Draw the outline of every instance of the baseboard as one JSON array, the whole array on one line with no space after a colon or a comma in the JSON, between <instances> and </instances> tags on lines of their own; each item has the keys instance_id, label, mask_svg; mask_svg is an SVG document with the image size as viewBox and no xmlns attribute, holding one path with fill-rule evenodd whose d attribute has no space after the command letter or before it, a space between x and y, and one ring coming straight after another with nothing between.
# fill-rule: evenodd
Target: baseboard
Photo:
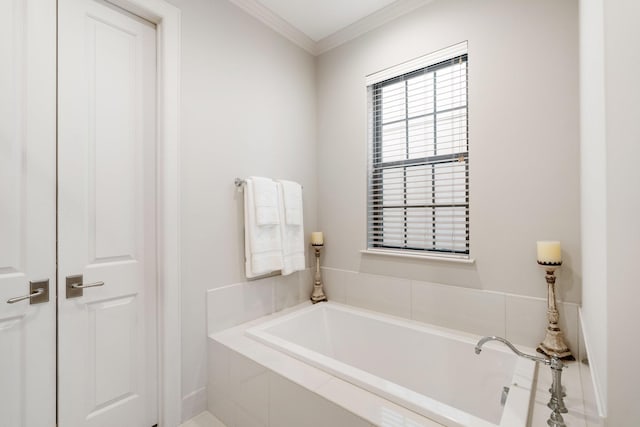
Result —
<instances>
[{"instance_id":1,"label":"baseboard","mask_svg":"<svg viewBox=\"0 0 640 427\"><path fill-rule=\"evenodd\" d=\"M207 391L206 387L202 387L190 393L183 397L182 402L182 422L189 420L207 409Z\"/></svg>"}]
</instances>

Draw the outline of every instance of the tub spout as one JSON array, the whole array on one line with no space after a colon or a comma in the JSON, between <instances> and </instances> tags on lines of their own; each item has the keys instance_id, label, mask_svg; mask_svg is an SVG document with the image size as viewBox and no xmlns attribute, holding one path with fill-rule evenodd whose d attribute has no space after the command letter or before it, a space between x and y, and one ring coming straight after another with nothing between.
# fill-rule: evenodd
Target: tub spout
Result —
<instances>
[{"instance_id":1,"label":"tub spout","mask_svg":"<svg viewBox=\"0 0 640 427\"><path fill-rule=\"evenodd\" d=\"M517 355L521 357L525 358L548 365L551 365L551 360L543 357L534 356L520 352L514 345L507 340L501 337L495 336L488 336L479 340L475 348L475 353L479 355L482 350L482 347L486 342L491 341L497 341L502 343L505 345Z\"/></svg>"},{"instance_id":2,"label":"tub spout","mask_svg":"<svg viewBox=\"0 0 640 427\"><path fill-rule=\"evenodd\" d=\"M551 394L551 399L547 406L553 410L547 423L550 427L566 427L561 413L567 413L567 409L563 401L564 395L561 383L561 373L565 365L557 355L553 355L550 359L531 355L520 352L514 345L504 338L495 336L488 336L479 340L475 348L475 353L480 354L483 345L489 341L497 341L502 343L520 357L535 361L551 367L553 380L552 386L550 390Z\"/></svg>"}]
</instances>

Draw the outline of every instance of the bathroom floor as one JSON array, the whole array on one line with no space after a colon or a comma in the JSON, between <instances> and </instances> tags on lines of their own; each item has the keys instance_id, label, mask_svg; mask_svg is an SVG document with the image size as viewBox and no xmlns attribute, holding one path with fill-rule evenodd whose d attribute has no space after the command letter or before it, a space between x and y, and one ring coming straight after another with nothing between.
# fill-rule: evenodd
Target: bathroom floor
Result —
<instances>
[{"instance_id":1,"label":"bathroom floor","mask_svg":"<svg viewBox=\"0 0 640 427\"><path fill-rule=\"evenodd\" d=\"M227 427L223 423L207 411L205 411L200 414L184 423L179 427Z\"/></svg>"}]
</instances>

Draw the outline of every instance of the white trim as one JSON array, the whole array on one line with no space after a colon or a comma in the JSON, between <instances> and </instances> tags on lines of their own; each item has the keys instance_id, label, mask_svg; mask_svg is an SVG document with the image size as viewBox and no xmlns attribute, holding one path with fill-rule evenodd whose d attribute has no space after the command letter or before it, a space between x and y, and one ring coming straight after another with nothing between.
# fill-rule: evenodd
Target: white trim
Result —
<instances>
[{"instance_id":1,"label":"white trim","mask_svg":"<svg viewBox=\"0 0 640 427\"><path fill-rule=\"evenodd\" d=\"M182 404L182 417L185 422L195 417L199 414L207 410L207 387L201 387L194 391L183 397Z\"/></svg>"},{"instance_id":2,"label":"white trim","mask_svg":"<svg viewBox=\"0 0 640 427\"><path fill-rule=\"evenodd\" d=\"M316 42L282 18L260 3L255 0L229 0L234 4L269 27L305 50L314 55L316 54Z\"/></svg>"},{"instance_id":3,"label":"white trim","mask_svg":"<svg viewBox=\"0 0 640 427\"><path fill-rule=\"evenodd\" d=\"M295 44L316 56L326 52L356 38L420 7L432 2L434 0L398 0L385 7L318 41L314 40L256 0L229 0L234 4Z\"/></svg>"},{"instance_id":4,"label":"white trim","mask_svg":"<svg viewBox=\"0 0 640 427\"><path fill-rule=\"evenodd\" d=\"M113 4L155 23L157 27L158 71L158 167L158 330L159 356L159 425L163 427L175 427L181 424L181 407L182 403L181 388L181 328L180 296L181 292L180 276L179 153L180 95L180 37L181 13L179 9L164 0L108 0Z\"/></svg>"},{"instance_id":5,"label":"white trim","mask_svg":"<svg viewBox=\"0 0 640 427\"><path fill-rule=\"evenodd\" d=\"M319 55L350 41L391 21L417 9L433 1L434 0L399 0L365 17L342 29L318 41L315 46L315 55Z\"/></svg>"},{"instance_id":6,"label":"white trim","mask_svg":"<svg viewBox=\"0 0 640 427\"><path fill-rule=\"evenodd\" d=\"M437 63L468 53L467 40L459 43L413 59L366 76L366 84L367 86L423 68L433 65Z\"/></svg>"},{"instance_id":7,"label":"white trim","mask_svg":"<svg viewBox=\"0 0 640 427\"><path fill-rule=\"evenodd\" d=\"M586 357L589 361L589 368L592 380L598 414L602 418L606 418L606 406L605 399L601 391L603 388L596 369L595 370L596 360L591 357L590 345L588 339L589 335L587 332L582 312L582 307L578 307L578 315L584 342Z\"/></svg>"},{"instance_id":8,"label":"white trim","mask_svg":"<svg viewBox=\"0 0 640 427\"><path fill-rule=\"evenodd\" d=\"M476 259L461 255L447 255L449 254L435 255L432 253L407 252L406 250L401 251L399 250L377 249L365 249L360 251L360 253L368 255L378 255L405 258L427 260L427 261L450 262L468 264L474 264Z\"/></svg>"}]
</instances>

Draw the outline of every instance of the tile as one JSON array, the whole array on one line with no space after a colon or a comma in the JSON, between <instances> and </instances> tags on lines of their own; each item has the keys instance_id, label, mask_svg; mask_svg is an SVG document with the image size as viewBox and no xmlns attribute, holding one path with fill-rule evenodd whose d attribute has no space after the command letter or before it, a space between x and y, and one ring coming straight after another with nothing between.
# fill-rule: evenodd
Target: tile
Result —
<instances>
[{"instance_id":1,"label":"tile","mask_svg":"<svg viewBox=\"0 0 640 427\"><path fill-rule=\"evenodd\" d=\"M547 300L538 298L512 295L506 295L506 338L515 344L519 344L534 348L544 339L547 326ZM579 357L578 330L578 316L577 305L570 303L557 303L560 317L560 327L565 336L567 344L572 351L575 357Z\"/></svg>"},{"instance_id":2,"label":"tile","mask_svg":"<svg viewBox=\"0 0 640 427\"><path fill-rule=\"evenodd\" d=\"M270 379L269 426L276 426L335 427L369 427L369 423L364 420L310 391L291 382L277 374L271 374Z\"/></svg>"},{"instance_id":3,"label":"tile","mask_svg":"<svg viewBox=\"0 0 640 427\"><path fill-rule=\"evenodd\" d=\"M244 336L239 336L237 340L229 341L230 348L234 351L246 356L255 362L269 369L277 374L287 377L290 381L312 390L315 389L332 378L330 374L310 366L281 352L259 343Z\"/></svg>"},{"instance_id":4,"label":"tile","mask_svg":"<svg viewBox=\"0 0 640 427\"><path fill-rule=\"evenodd\" d=\"M497 293L481 291L459 287L437 284L426 282L412 281L412 319L441 326L482 335L492 335L505 336L505 295Z\"/></svg>"},{"instance_id":5,"label":"tile","mask_svg":"<svg viewBox=\"0 0 640 427\"><path fill-rule=\"evenodd\" d=\"M586 352L586 348L584 340L584 333L582 328L582 324L581 315L580 309L578 309L578 347L579 361L582 361L588 357Z\"/></svg>"},{"instance_id":6,"label":"tile","mask_svg":"<svg viewBox=\"0 0 640 427\"><path fill-rule=\"evenodd\" d=\"M348 284L355 282L358 276L358 272L328 268L322 268L323 285L328 299L334 301L341 303L346 303L346 291Z\"/></svg>"},{"instance_id":7,"label":"tile","mask_svg":"<svg viewBox=\"0 0 640 427\"><path fill-rule=\"evenodd\" d=\"M244 283L242 287L242 298L243 322L250 321L274 312L275 311L274 298L275 277L270 277Z\"/></svg>"},{"instance_id":8,"label":"tile","mask_svg":"<svg viewBox=\"0 0 640 427\"><path fill-rule=\"evenodd\" d=\"M591 373L589 365L583 363L579 363L582 391L584 406L584 412L586 423L588 427L604 427L604 420L599 416Z\"/></svg>"},{"instance_id":9,"label":"tile","mask_svg":"<svg viewBox=\"0 0 640 427\"><path fill-rule=\"evenodd\" d=\"M560 315L560 329L564 332L567 344L574 354L574 357L578 358L580 354L578 349L580 348L578 334L579 336L579 328L578 305L574 303L558 303L558 308Z\"/></svg>"},{"instance_id":10,"label":"tile","mask_svg":"<svg viewBox=\"0 0 640 427\"><path fill-rule=\"evenodd\" d=\"M213 289L207 291L207 311L208 335L237 325L243 322L244 318L243 313L243 285L240 283Z\"/></svg>"},{"instance_id":11,"label":"tile","mask_svg":"<svg viewBox=\"0 0 640 427\"><path fill-rule=\"evenodd\" d=\"M230 351L223 345L208 337L208 373L207 396L207 410L229 427L232 427L234 418L234 408L230 396L229 389L229 355Z\"/></svg>"},{"instance_id":12,"label":"tile","mask_svg":"<svg viewBox=\"0 0 640 427\"><path fill-rule=\"evenodd\" d=\"M395 427L439 427L442 425L365 390L340 379L335 378L317 389L316 392L330 401L338 403L348 411L357 414L367 421L376 426Z\"/></svg>"},{"instance_id":13,"label":"tile","mask_svg":"<svg viewBox=\"0 0 640 427\"><path fill-rule=\"evenodd\" d=\"M506 295L506 338L515 344L524 345L535 349L544 338L547 325L546 316L546 300L544 299Z\"/></svg>"},{"instance_id":14,"label":"tile","mask_svg":"<svg viewBox=\"0 0 640 427\"><path fill-rule=\"evenodd\" d=\"M230 351L223 345L214 339L208 338L208 382L209 386L216 384L224 388L228 388L229 380L229 355Z\"/></svg>"},{"instance_id":15,"label":"tile","mask_svg":"<svg viewBox=\"0 0 640 427\"><path fill-rule=\"evenodd\" d=\"M235 352L231 352L229 366L229 389L231 398L236 405L251 418L265 426L268 422L268 370L262 366L254 362L240 354Z\"/></svg>"},{"instance_id":16,"label":"tile","mask_svg":"<svg viewBox=\"0 0 640 427\"><path fill-rule=\"evenodd\" d=\"M240 408L237 408L235 421L237 427L267 427L268 424L259 420L255 418L249 413L245 411Z\"/></svg>"},{"instance_id":17,"label":"tile","mask_svg":"<svg viewBox=\"0 0 640 427\"><path fill-rule=\"evenodd\" d=\"M304 425L310 427L315 423L317 417L309 415L318 413L317 409L313 410L312 400L307 393L301 392L302 388L294 384L277 374L271 374L269 380L269 426L289 426ZM309 424L304 424L307 419L311 420Z\"/></svg>"},{"instance_id":18,"label":"tile","mask_svg":"<svg viewBox=\"0 0 640 427\"><path fill-rule=\"evenodd\" d=\"M348 282L346 288L346 303L352 305L401 317L410 318L411 312L411 283L409 280L370 274L360 273L355 280Z\"/></svg>"},{"instance_id":19,"label":"tile","mask_svg":"<svg viewBox=\"0 0 640 427\"><path fill-rule=\"evenodd\" d=\"M566 390L565 405L569 412L562 415L566 424L572 427L586 427L586 421L584 415L580 376L580 370L577 362L572 362L563 370L562 377L562 383ZM550 397L549 389L551 385L552 381L551 371L549 367L543 366L539 366L536 387L532 409L531 426L544 426L552 411L546 406L549 401Z\"/></svg>"},{"instance_id":20,"label":"tile","mask_svg":"<svg viewBox=\"0 0 640 427\"><path fill-rule=\"evenodd\" d=\"M299 284L300 280L301 272L295 272L286 276L278 276L274 278L274 289L275 311L279 311L297 304L300 302L300 288Z\"/></svg>"},{"instance_id":21,"label":"tile","mask_svg":"<svg viewBox=\"0 0 640 427\"><path fill-rule=\"evenodd\" d=\"M221 396L209 389L209 400L207 410L227 427L235 427L235 417L236 409L234 404L230 397L226 396Z\"/></svg>"},{"instance_id":22,"label":"tile","mask_svg":"<svg viewBox=\"0 0 640 427\"><path fill-rule=\"evenodd\" d=\"M313 286L313 270L309 268L300 272L299 281L299 302L309 301L312 292Z\"/></svg>"}]
</instances>

